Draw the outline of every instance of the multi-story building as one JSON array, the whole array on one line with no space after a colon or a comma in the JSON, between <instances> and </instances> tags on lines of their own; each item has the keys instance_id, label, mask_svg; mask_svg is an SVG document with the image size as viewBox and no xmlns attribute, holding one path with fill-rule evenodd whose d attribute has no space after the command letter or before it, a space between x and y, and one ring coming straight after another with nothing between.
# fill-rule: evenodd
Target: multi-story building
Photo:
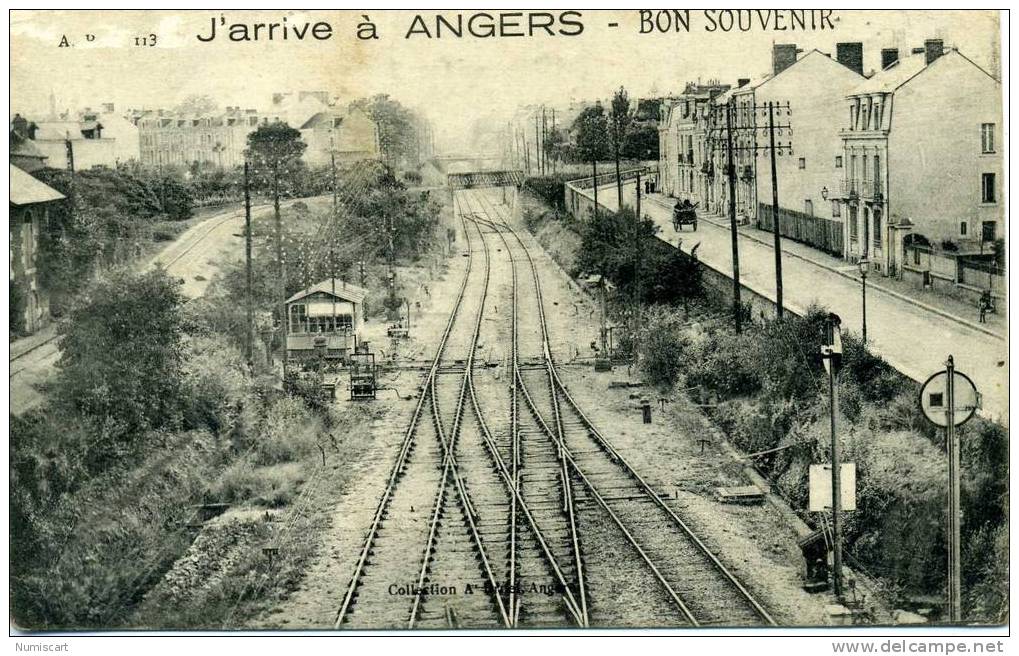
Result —
<instances>
[{"instance_id":1,"label":"multi-story building","mask_svg":"<svg viewBox=\"0 0 1019 656\"><path fill-rule=\"evenodd\" d=\"M795 239L835 255L843 255L844 233L842 207L834 199L844 166L843 155L835 117L843 114L846 94L863 82L863 44L857 42L836 44L836 59L815 49L807 53L753 87L751 106L757 110L750 112L756 138L756 156L749 171L744 167L743 175L752 174L756 196L753 217L761 229L772 230L773 198L768 106L771 102L775 129L778 212L783 236ZM782 65L783 57L775 56L776 65Z\"/></svg>"},{"instance_id":2,"label":"multi-story building","mask_svg":"<svg viewBox=\"0 0 1019 656\"><path fill-rule=\"evenodd\" d=\"M260 115L255 109L242 109L238 107L228 107L225 112L209 115L183 115L163 110L144 111L137 117L140 139L141 162L148 166L186 166L196 162L231 168L243 164L247 135L256 129L260 123L268 123L268 118Z\"/></svg>"},{"instance_id":3,"label":"multi-story building","mask_svg":"<svg viewBox=\"0 0 1019 656\"><path fill-rule=\"evenodd\" d=\"M882 54L883 70L849 91L841 111L845 127L840 131L842 175L837 197L845 218L845 257L852 259L866 258L886 275L902 275L903 267L929 267L933 273L962 283L963 273L958 263L968 256L976 258L993 250L993 242L1002 235L1001 88L998 80L955 49L946 51L941 40L931 39L901 60L896 49L885 49ZM951 264L940 271L930 264L931 251L945 255L942 259ZM921 262L919 249L927 249L927 263Z\"/></svg>"},{"instance_id":4,"label":"multi-story building","mask_svg":"<svg viewBox=\"0 0 1019 656\"><path fill-rule=\"evenodd\" d=\"M333 109L316 113L300 126L302 138L307 145L303 158L311 166L329 165L335 157L336 164L347 164L361 160L378 158L380 154L379 133L378 127L365 111L355 108L347 110Z\"/></svg>"},{"instance_id":5,"label":"multi-story building","mask_svg":"<svg viewBox=\"0 0 1019 656\"><path fill-rule=\"evenodd\" d=\"M117 114L113 103L104 103L98 111L88 108L76 114L66 112L61 115L52 115L43 120L28 123L24 131L38 150L48 158L47 165L56 168L67 168L71 157L77 171L99 166L113 167L140 158L138 129L131 121Z\"/></svg>"},{"instance_id":6,"label":"multi-story building","mask_svg":"<svg viewBox=\"0 0 1019 656\"><path fill-rule=\"evenodd\" d=\"M678 198L688 199L706 209L714 202L713 188L709 183L709 174L714 174L709 165L706 137L712 99L729 90L730 86L719 84L716 80L703 84L690 82L678 97L663 99L659 127L659 167L663 193Z\"/></svg>"},{"instance_id":7,"label":"multi-story building","mask_svg":"<svg viewBox=\"0 0 1019 656\"><path fill-rule=\"evenodd\" d=\"M378 128L364 112L339 110L330 100L326 92L275 93L268 108L264 110L229 105L224 111L199 115L161 110L138 111L135 116L140 132L141 162L149 166L186 166L196 163L232 168L243 164L248 135L261 125L282 122L300 130L308 145L304 156L307 163L324 164L329 162L331 149L336 149L339 156L350 158L378 157Z\"/></svg>"}]
</instances>

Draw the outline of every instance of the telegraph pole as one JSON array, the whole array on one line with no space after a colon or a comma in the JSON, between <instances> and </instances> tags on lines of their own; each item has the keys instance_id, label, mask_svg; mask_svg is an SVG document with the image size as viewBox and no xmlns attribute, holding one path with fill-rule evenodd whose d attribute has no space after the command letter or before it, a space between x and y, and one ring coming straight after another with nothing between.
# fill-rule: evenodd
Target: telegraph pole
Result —
<instances>
[{"instance_id":1,"label":"telegraph pole","mask_svg":"<svg viewBox=\"0 0 1019 656\"><path fill-rule=\"evenodd\" d=\"M643 244L641 232L641 175L639 171L636 176L635 231L634 289L634 297L632 337L634 344L634 362L636 363L638 352L636 345L636 338L640 323L639 317L641 304L641 273L642 251Z\"/></svg>"},{"instance_id":2,"label":"telegraph pole","mask_svg":"<svg viewBox=\"0 0 1019 656\"><path fill-rule=\"evenodd\" d=\"M836 380L841 351L840 328L834 316L830 314L826 321L827 342L829 346L827 367L830 402L831 465L832 503L833 565L833 585L836 598L841 600L843 596L842 566L841 505L840 457L837 430L838 398Z\"/></svg>"},{"instance_id":3,"label":"telegraph pole","mask_svg":"<svg viewBox=\"0 0 1019 656\"><path fill-rule=\"evenodd\" d=\"M731 233L733 280L733 302L735 327L738 334L742 331L742 310L739 265L738 240L738 233L735 200L735 175L733 157L733 129L732 116L734 102L730 100L726 105L726 126L728 183L729 199L729 213Z\"/></svg>"},{"instance_id":4,"label":"telegraph pole","mask_svg":"<svg viewBox=\"0 0 1019 656\"><path fill-rule=\"evenodd\" d=\"M273 180L274 216L276 232L275 239L275 246L278 269L278 288L282 346L282 368L284 391L286 387L286 381L288 370L288 354L287 350L288 320L286 309L286 276L283 258L282 241L282 224L280 208L279 175L279 161L273 163Z\"/></svg>"},{"instance_id":5,"label":"telegraph pole","mask_svg":"<svg viewBox=\"0 0 1019 656\"><path fill-rule=\"evenodd\" d=\"M338 200L337 175L335 157L335 151L331 151L331 164L332 186L333 208L334 218L338 212Z\"/></svg>"},{"instance_id":6,"label":"telegraph pole","mask_svg":"<svg viewBox=\"0 0 1019 656\"><path fill-rule=\"evenodd\" d=\"M777 315L779 319L783 318L783 288L781 247L777 174L774 116L774 103L769 101L768 105L769 123L770 157L772 196L772 209L775 261L776 287L776 299Z\"/></svg>"},{"instance_id":7,"label":"telegraph pole","mask_svg":"<svg viewBox=\"0 0 1019 656\"><path fill-rule=\"evenodd\" d=\"M536 171L540 176L542 167L541 160L541 154L539 142L539 120L537 112L535 112L535 143Z\"/></svg>"},{"instance_id":8,"label":"telegraph pole","mask_svg":"<svg viewBox=\"0 0 1019 656\"><path fill-rule=\"evenodd\" d=\"M556 130L556 112L554 106L551 111L551 124L553 134ZM557 166L558 157L554 157L552 161L553 175L555 175Z\"/></svg>"},{"instance_id":9,"label":"telegraph pole","mask_svg":"<svg viewBox=\"0 0 1019 656\"><path fill-rule=\"evenodd\" d=\"M246 280L247 356L249 368L254 366L254 343L255 339L254 330L253 283L252 252L252 226L250 184L250 163L246 160L244 164L244 197L245 219L245 258Z\"/></svg>"}]
</instances>

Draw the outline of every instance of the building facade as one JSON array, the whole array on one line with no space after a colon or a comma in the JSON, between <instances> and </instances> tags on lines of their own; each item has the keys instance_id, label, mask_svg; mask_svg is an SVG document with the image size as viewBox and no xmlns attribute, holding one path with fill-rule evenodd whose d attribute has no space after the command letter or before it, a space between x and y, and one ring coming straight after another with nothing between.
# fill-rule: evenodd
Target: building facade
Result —
<instances>
[{"instance_id":1,"label":"building facade","mask_svg":"<svg viewBox=\"0 0 1019 656\"><path fill-rule=\"evenodd\" d=\"M378 157L378 128L363 111L340 111L324 92L275 93L267 108L262 110L229 106L223 111L200 115L179 113L166 110L150 110L137 113L135 119L139 128L141 162L148 166L188 166L196 163L231 168L243 165L248 135L263 125L284 122L300 131L308 146L303 159L311 165L329 164L331 152L335 149L339 161Z\"/></svg>"},{"instance_id":2,"label":"building facade","mask_svg":"<svg viewBox=\"0 0 1019 656\"><path fill-rule=\"evenodd\" d=\"M63 195L11 163L9 167L10 183L9 232L9 280L12 294L20 294L20 307L17 311L25 333L35 332L45 324L49 315L49 302L40 284L38 267L40 230L47 224L50 205L64 199Z\"/></svg>"},{"instance_id":3,"label":"building facade","mask_svg":"<svg viewBox=\"0 0 1019 656\"><path fill-rule=\"evenodd\" d=\"M715 97L729 90L730 86L711 81L706 84L689 83L680 96L663 100L659 125L660 153L659 166L664 193L673 197L687 199L706 210L715 204L714 186L709 182L714 171L710 164L707 137L712 101Z\"/></svg>"},{"instance_id":4,"label":"building facade","mask_svg":"<svg viewBox=\"0 0 1019 656\"><path fill-rule=\"evenodd\" d=\"M752 169L744 167L743 175L752 174L756 198L752 204L753 217L759 227L771 231L774 197L772 181L769 121L773 120L775 127L777 195L781 234L840 257L844 249L844 215L836 196L844 168L844 158L836 117L844 113L846 94L866 80L862 74L862 43L839 43L837 47L838 59L813 49L754 87L751 109L741 111L741 119L755 122L756 152ZM769 119L769 103L772 108L773 119Z\"/></svg>"},{"instance_id":5,"label":"building facade","mask_svg":"<svg viewBox=\"0 0 1019 656\"><path fill-rule=\"evenodd\" d=\"M907 254L910 245L951 254L951 259L987 256L996 239L1003 236L1001 130L1002 112L1000 82L956 50L945 51L940 40L932 39L901 60L895 50L883 52L884 69L850 91L842 108L843 172L838 200L846 218L846 258L856 260L865 258L886 275L903 275L903 268L922 267L918 253ZM934 275L952 276L951 266Z\"/></svg>"},{"instance_id":6,"label":"building facade","mask_svg":"<svg viewBox=\"0 0 1019 656\"><path fill-rule=\"evenodd\" d=\"M376 159L380 157L379 131L375 122L362 110L354 108L345 111L336 109L314 113L300 128L302 138L307 145L303 158L310 166L330 165L334 157L337 164L347 164L366 159Z\"/></svg>"}]
</instances>

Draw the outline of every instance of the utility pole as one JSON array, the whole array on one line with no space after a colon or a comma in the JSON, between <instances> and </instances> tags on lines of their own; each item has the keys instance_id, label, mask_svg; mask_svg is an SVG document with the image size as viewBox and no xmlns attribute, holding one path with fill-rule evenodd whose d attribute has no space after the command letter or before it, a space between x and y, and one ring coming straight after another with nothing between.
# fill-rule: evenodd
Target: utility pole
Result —
<instances>
[{"instance_id":1,"label":"utility pole","mask_svg":"<svg viewBox=\"0 0 1019 656\"><path fill-rule=\"evenodd\" d=\"M365 262L362 258L359 262L359 278L361 288L366 288L366 275ZM367 298L362 303L362 310L365 320L367 320L368 314L368 309Z\"/></svg>"},{"instance_id":2,"label":"utility pole","mask_svg":"<svg viewBox=\"0 0 1019 656\"><path fill-rule=\"evenodd\" d=\"M833 556L833 585L836 598L842 600L843 594L841 504L841 465L837 432L838 395L837 388L837 375L841 357L840 325L836 315L830 315L826 320L826 338L828 345L827 354L827 366L830 406L832 510Z\"/></svg>"},{"instance_id":3,"label":"utility pole","mask_svg":"<svg viewBox=\"0 0 1019 656\"><path fill-rule=\"evenodd\" d=\"M331 165L332 185L333 207L334 219L338 213L338 200L337 175L335 157L335 151L331 149Z\"/></svg>"},{"instance_id":4,"label":"utility pole","mask_svg":"<svg viewBox=\"0 0 1019 656\"><path fill-rule=\"evenodd\" d=\"M249 368L254 366L254 343L255 339L253 298L252 225L250 187L250 163L246 160L244 164L244 197L245 219L245 257L246 279L246 293L247 343L247 359Z\"/></svg>"},{"instance_id":5,"label":"utility pole","mask_svg":"<svg viewBox=\"0 0 1019 656\"><path fill-rule=\"evenodd\" d=\"M555 133L556 129L556 112L554 106L551 111L551 118L552 132ZM552 171L555 176L558 160L558 156L553 158L552 163L553 171ZM558 151L561 152L561 147Z\"/></svg>"},{"instance_id":6,"label":"utility pole","mask_svg":"<svg viewBox=\"0 0 1019 656\"><path fill-rule=\"evenodd\" d=\"M636 176L636 195L634 229L635 227L634 244L634 251L635 255L634 268L633 320L632 335L634 346L633 360L636 364L639 351L637 347L637 336L640 323L641 295L642 289L641 270L643 243L641 232L641 175L639 170Z\"/></svg>"},{"instance_id":7,"label":"utility pole","mask_svg":"<svg viewBox=\"0 0 1019 656\"><path fill-rule=\"evenodd\" d=\"M776 288L776 301L777 315L779 319L783 318L783 287L779 208L775 136L774 115L774 103L768 101L769 126L770 156L772 196L772 210L775 262Z\"/></svg>"},{"instance_id":8,"label":"utility pole","mask_svg":"<svg viewBox=\"0 0 1019 656\"><path fill-rule=\"evenodd\" d=\"M738 234L735 200L735 175L733 159L733 129L732 116L734 103L731 101L726 104L726 118L727 166L729 201L729 213L731 233L733 280L733 297L734 317L736 332L740 334L742 327L742 309L739 267Z\"/></svg>"},{"instance_id":9,"label":"utility pole","mask_svg":"<svg viewBox=\"0 0 1019 656\"><path fill-rule=\"evenodd\" d=\"M395 264L395 248L394 237L395 229L394 218L391 214L387 217L388 221L388 238L389 242L388 269L389 299L390 299L388 311L390 315L396 313Z\"/></svg>"},{"instance_id":10,"label":"utility pole","mask_svg":"<svg viewBox=\"0 0 1019 656\"><path fill-rule=\"evenodd\" d=\"M542 171L541 158L541 152L539 142L539 120L537 112L535 112L535 142L536 172L540 175Z\"/></svg>"},{"instance_id":11,"label":"utility pole","mask_svg":"<svg viewBox=\"0 0 1019 656\"><path fill-rule=\"evenodd\" d=\"M544 176L548 171L548 154L545 148L545 146L547 139L547 127L546 110L543 104L542 109L542 132L541 130L542 140L541 148L542 156L542 172Z\"/></svg>"},{"instance_id":12,"label":"utility pole","mask_svg":"<svg viewBox=\"0 0 1019 656\"><path fill-rule=\"evenodd\" d=\"M288 370L288 352L287 348L288 326L288 318L286 310L286 271L283 260L282 239L282 224L280 208L279 175L279 161L274 161L273 166L273 180L274 216L276 232L275 239L275 247L277 260L278 288L281 336L282 340L282 368L284 391L286 387L286 382Z\"/></svg>"}]
</instances>

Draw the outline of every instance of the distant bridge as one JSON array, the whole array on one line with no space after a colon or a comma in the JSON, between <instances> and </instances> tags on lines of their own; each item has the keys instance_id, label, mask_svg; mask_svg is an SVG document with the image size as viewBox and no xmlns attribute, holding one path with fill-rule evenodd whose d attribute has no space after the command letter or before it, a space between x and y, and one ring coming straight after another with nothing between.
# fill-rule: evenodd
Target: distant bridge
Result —
<instances>
[{"instance_id":1,"label":"distant bridge","mask_svg":"<svg viewBox=\"0 0 1019 656\"><path fill-rule=\"evenodd\" d=\"M497 155L464 155L449 154L435 156L429 159L442 173L464 173L474 171L494 169L501 165L503 158Z\"/></svg>"},{"instance_id":2,"label":"distant bridge","mask_svg":"<svg viewBox=\"0 0 1019 656\"><path fill-rule=\"evenodd\" d=\"M490 187L517 186L523 184L525 178L523 172L519 170L508 170L504 171L478 171L462 173L452 173L447 176L447 180L451 189L464 189Z\"/></svg>"}]
</instances>

